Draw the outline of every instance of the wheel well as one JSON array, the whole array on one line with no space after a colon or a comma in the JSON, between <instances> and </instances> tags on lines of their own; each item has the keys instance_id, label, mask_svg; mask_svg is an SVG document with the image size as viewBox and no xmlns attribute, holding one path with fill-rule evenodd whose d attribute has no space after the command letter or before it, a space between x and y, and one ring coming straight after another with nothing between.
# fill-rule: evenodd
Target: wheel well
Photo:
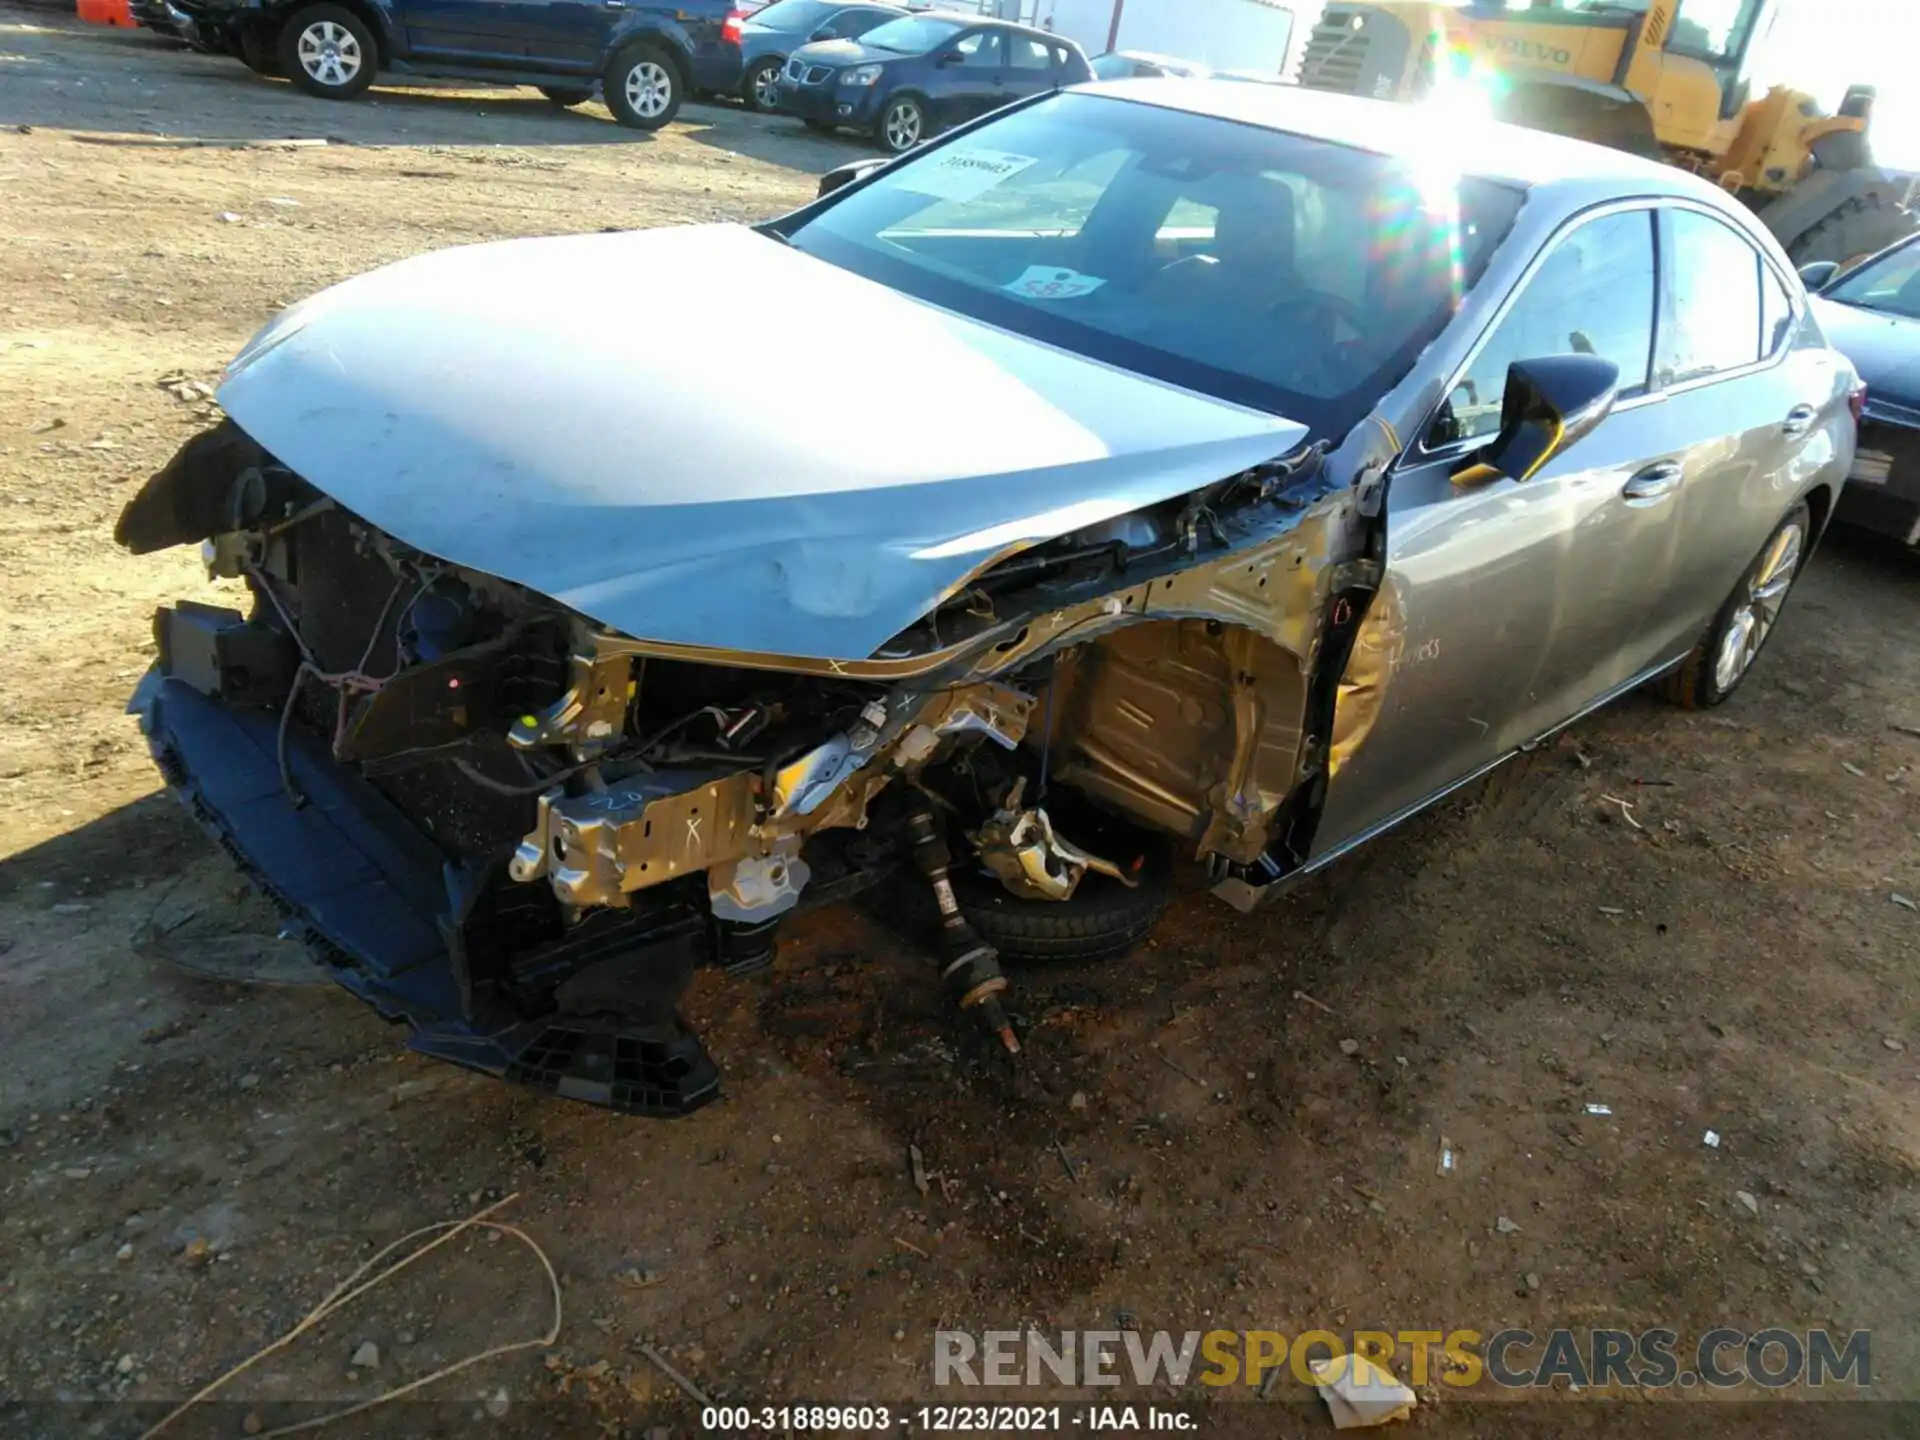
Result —
<instances>
[{"instance_id":1,"label":"wheel well","mask_svg":"<svg viewBox=\"0 0 1920 1440\"><path fill-rule=\"evenodd\" d=\"M1823 534L1834 503L1833 493L1827 485L1821 484L1810 490L1805 498L1809 508L1813 534L1816 540Z\"/></svg>"},{"instance_id":2,"label":"wheel well","mask_svg":"<svg viewBox=\"0 0 1920 1440\"><path fill-rule=\"evenodd\" d=\"M647 50L655 53L672 66L683 92L691 92L693 84L690 58L682 54L679 47L665 35L657 31L643 31L621 39L612 49L609 62L635 50Z\"/></svg>"},{"instance_id":3,"label":"wheel well","mask_svg":"<svg viewBox=\"0 0 1920 1440\"><path fill-rule=\"evenodd\" d=\"M395 52L390 32L377 9L363 0L325 0L325 2L351 13L364 24L375 41L376 51L375 60L376 68L383 68ZM310 6L305 3L281 8L270 22L270 41L276 45L281 34L292 19Z\"/></svg>"}]
</instances>

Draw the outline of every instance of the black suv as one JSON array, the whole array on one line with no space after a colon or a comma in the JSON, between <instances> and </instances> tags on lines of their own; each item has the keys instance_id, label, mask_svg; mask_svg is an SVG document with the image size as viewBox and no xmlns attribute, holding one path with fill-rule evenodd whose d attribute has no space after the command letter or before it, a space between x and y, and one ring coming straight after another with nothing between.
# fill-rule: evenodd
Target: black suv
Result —
<instances>
[{"instance_id":1,"label":"black suv","mask_svg":"<svg viewBox=\"0 0 1920 1440\"><path fill-rule=\"evenodd\" d=\"M737 81L739 28L746 12L731 0L603 0L555 5L542 0L198 0L174 0L209 46L236 55L259 74L282 74L312 95L342 99L357 96L382 72L535 86L556 105L569 106L589 100L598 84L614 117L624 125L652 131L673 120L688 90L724 90Z\"/></svg>"}]
</instances>

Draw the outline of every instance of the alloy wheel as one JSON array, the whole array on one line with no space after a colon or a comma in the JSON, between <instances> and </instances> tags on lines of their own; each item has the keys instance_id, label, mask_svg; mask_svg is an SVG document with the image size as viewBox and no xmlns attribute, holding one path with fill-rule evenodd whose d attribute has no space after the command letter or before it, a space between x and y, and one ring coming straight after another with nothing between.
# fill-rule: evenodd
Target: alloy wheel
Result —
<instances>
[{"instance_id":1,"label":"alloy wheel","mask_svg":"<svg viewBox=\"0 0 1920 1440\"><path fill-rule=\"evenodd\" d=\"M1778 617L1787 594L1793 584L1804 555L1806 534L1803 527L1796 519L1783 527L1744 581L1744 594L1730 617L1715 658L1714 683L1722 695L1735 687L1758 655Z\"/></svg>"},{"instance_id":2,"label":"alloy wheel","mask_svg":"<svg viewBox=\"0 0 1920 1440\"><path fill-rule=\"evenodd\" d=\"M332 88L346 86L360 72L363 60L360 44L351 31L333 20L319 20L306 27L299 37L297 48L299 61L306 73L319 84Z\"/></svg>"},{"instance_id":3,"label":"alloy wheel","mask_svg":"<svg viewBox=\"0 0 1920 1440\"><path fill-rule=\"evenodd\" d=\"M625 96L632 110L644 119L655 119L665 113L671 102L673 94L673 79L663 64L654 60L641 60L628 70L624 83Z\"/></svg>"},{"instance_id":4,"label":"alloy wheel","mask_svg":"<svg viewBox=\"0 0 1920 1440\"><path fill-rule=\"evenodd\" d=\"M753 82L753 92L756 105L762 109L769 110L774 108L779 67L774 65L764 65L755 74Z\"/></svg>"},{"instance_id":5,"label":"alloy wheel","mask_svg":"<svg viewBox=\"0 0 1920 1440\"><path fill-rule=\"evenodd\" d=\"M918 107L908 102L902 102L889 109L884 124L885 137L889 148L896 153L903 152L918 143L922 128L922 118Z\"/></svg>"}]
</instances>

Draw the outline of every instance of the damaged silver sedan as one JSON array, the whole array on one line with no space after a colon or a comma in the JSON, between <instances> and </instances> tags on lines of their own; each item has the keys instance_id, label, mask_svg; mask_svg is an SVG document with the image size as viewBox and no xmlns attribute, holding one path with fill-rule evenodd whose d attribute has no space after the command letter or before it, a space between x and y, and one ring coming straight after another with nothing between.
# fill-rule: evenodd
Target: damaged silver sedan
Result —
<instances>
[{"instance_id":1,"label":"damaged silver sedan","mask_svg":"<svg viewBox=\"0 0 1920 1440\"><path fill-rule=\"evenodd\" d=\"M134 552L200 541L212 574L245 583L247 612L180 603L156 617L159 662L133 701L167 780L348 985L445 1059L637 1114L682 1114L717 1094L718 1072L677 1008L695 966L763 967L792 915L883 883L927 934L954 1002L1017 1050L1002 958L1116 956L1141 939L1166 905L1175 861L1197 858L1224 900L1248 910L1400 817L1626 688L1660 677L1684 703L1718 704L1756 656L1850 466L1852 370L1826 346L1785 257L1737 206L1676 171L1520 131L1435 134L1419 112L1269 86L1099 86L1009 108L771 223L519 241L422 256L341 285L286 311L235 358L219 396L230 419L188 443L125 510L117 535ZM739 333L783 335L792 362L750 392L731 382Z\"/></svg>"}]
</instances>

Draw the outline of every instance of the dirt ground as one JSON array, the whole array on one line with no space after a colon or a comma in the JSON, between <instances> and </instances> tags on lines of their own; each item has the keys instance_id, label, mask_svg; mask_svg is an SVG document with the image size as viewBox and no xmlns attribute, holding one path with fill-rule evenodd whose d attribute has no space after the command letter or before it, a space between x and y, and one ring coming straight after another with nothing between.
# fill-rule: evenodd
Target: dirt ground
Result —
<instances>
[{"instance_id":1,"label":"dirt ground","mask_svg":"<svg viewBox=\"0 0 1920 1440\"><path fill-rule=\"evenodd\" d=\"M554 1259L565 1295L559 1342L492 1359L338 1434L694 1433L699 1413L639 1346L646 1343L707 1395L745 1402L972 1399L931 1388L935 1328L1622 1329L1871 1329L1873 1397L1920 1400L1920 1049L1914 949L1920 934L1920 566L1839 536L1819 553L1754 680L1723 712L1693 716L1635 697L1453 798L1253 919L1228 912L1193 877L1154 943L1125 964L1018 976L1027 1058L1013 1070L950 1020L923 955L857 908L797 924L772 975L698 982L691 1015L726 1072L726 1099L683 1123L645 1123L527 1093L405 1054L401 1034L292 963L225 861L162 793L123 700L149 661L154 604L207 589L194 554L129 559L109 535L120 504L212 412L196 390L281 305L369 267L433 247L517 235L768 216L810 196L813 176L860 150L728 108L693 107L657 138L619 131L599 106L557 113L530 91L380 90L365 104L330 105L157 40L0 8L0 1193L0 1428L15 1435L126 1435L283 1331L383 1243L499 1198ZM486 1347L541 1335L550 1306L538 1263L511 1241L466 1236L268 1359L177 1432L225 1435L369 1395ZM1415 1426L1456 1435L1591 1427L1597 1414L1700 1415L1700 1405L1485 1407L1429 1384ZM1292 1378L1233 1409L1265 1434L1330 1428ZM741 334L741 393L784 360L774 331ZM208 967L279 982L225 984ZM1435 1173L1443 1135L1459 1165Z\"/></svg>"}]
</instances>

